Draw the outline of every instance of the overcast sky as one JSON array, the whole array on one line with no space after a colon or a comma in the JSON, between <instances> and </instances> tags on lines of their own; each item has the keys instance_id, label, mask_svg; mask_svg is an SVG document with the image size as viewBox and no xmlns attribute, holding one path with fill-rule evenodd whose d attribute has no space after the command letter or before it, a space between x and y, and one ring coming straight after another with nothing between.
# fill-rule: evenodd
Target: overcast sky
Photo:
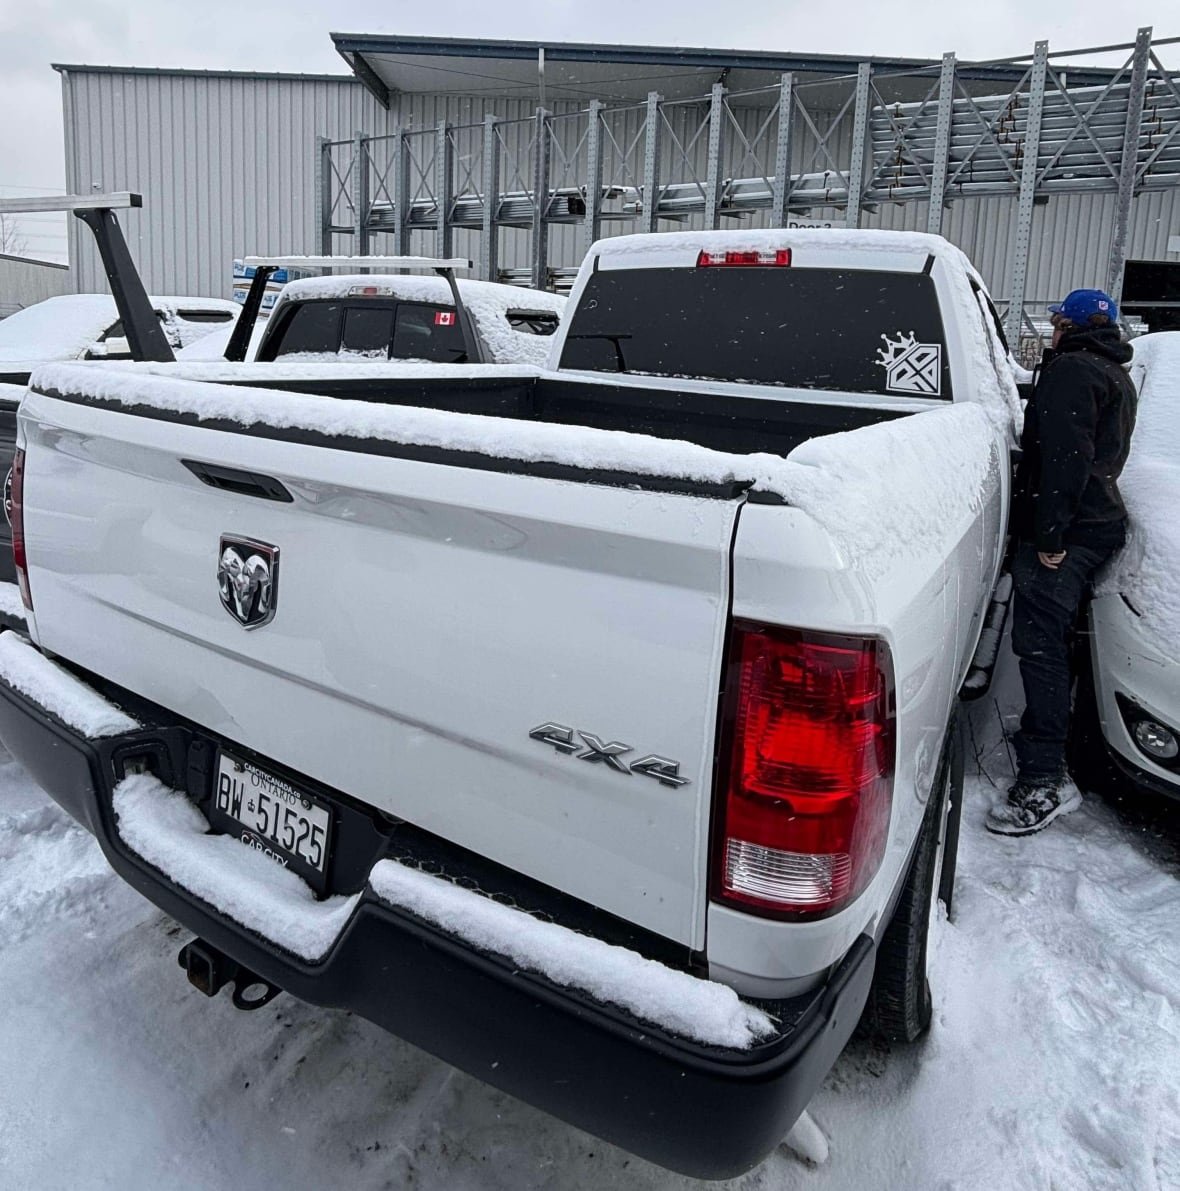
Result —
<instances>
[{"instance_id":1,"label":"overcast sky","mask_svg":"<svg viewBox=\"0 0 1180 1191\"><path fill-rule=\"evenodd\" d=\"M949 49L965 60L1029 53L1035 40L1047 37L1053 50L1132 42L1138 26L1154 24L1157 37L1180 35L1180 11L1169 21L1170 4L1146 0L1072 0L1068 5L1001 0L966 5L945 0L842 0L742 0L739 4L711 0L434 0L336 0L332 3L282 0L0 0L0 195L60 190L64 183L60 80L49 63L311 72L346 72L327 34L341 32L654 44L936 58ZM26 226L29 255L50 255L59 234L53 222Z\"/></svg>"}]
</instances>

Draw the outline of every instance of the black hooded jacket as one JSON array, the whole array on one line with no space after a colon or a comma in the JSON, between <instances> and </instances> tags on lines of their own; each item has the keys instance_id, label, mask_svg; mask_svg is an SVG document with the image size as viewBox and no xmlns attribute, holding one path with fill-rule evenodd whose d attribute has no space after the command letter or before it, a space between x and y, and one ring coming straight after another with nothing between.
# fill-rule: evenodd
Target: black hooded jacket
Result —
<instances>
[{"instance_id":1,"label":"black hooded jacket","mask_svg":"<svg viewBox=\"0 0 1180 1191\"><path fill-rule=\"evenodd\" d=\"M1121 543L1126 512L1116 483L1127 458L1137 407L1137 395L1124 365L1132 359L1132 346L1122 341L1117 326L1077 330L1066 334L1042 371L1026 411L1022 442L1022 459L1018 469L1013 500L1013 529L1019 539L1034 543L1038 551L1057 554L1072 544L1097 548L1116 547Z\"/></svg>"}]
</instances>

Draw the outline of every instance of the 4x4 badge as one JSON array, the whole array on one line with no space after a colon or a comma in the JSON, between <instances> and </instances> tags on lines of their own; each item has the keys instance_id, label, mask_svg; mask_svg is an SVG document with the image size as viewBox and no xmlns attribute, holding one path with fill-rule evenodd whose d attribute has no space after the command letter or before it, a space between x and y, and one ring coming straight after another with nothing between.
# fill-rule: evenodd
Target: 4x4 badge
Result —
<instances>
[{"instance_id":1,"label":"4x4 badge","mask_svg":"<svg viewBox=\"0 0 1180 1191\"><path fill-rule=\"evenodd\" d=\"M248 630L258 628L272 620L276 611L279 558L278 547L254 539L224 535L220 540L217 574L220 598L223 608Z\"/></svg>"},{"instance_id":2,"label":"4x4 badge","mask_svg":"<svg viewBox=\"0 0 1180 1191\"><path fill-rule=\"evenodd\" d=\"M651 778L666 786L677 787L689 784L690 779L681 776L679 762L657 755L648 755L629 764L623 759L623 755L633 751L632 746L616 742L605 742L596 735L551 722L534 727L529 733L530 738L549 745L562 754L575 755L578 760L600 764L607 768L623 774L635 774Z\"/></svg>"}]
</instances>

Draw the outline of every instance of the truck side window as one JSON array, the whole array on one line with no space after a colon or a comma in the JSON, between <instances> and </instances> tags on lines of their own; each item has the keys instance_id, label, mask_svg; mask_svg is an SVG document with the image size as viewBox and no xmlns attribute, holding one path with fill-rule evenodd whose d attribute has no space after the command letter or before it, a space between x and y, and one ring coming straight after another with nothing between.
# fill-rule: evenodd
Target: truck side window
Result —
<instances>
[{"instance_id":1,"label":"truck side window","mask_svg":"<svg viewBox=\"0 0 1180 1191\"><path fill-rule=\"evenodd\" d=\"M388 359L393 338L394 311L389 305L359 306L345 308L343 330L340 351L342 355L362 357L368 359Z\"/></svg>"},{"instance_id":2,"label":"truck side window","mask_svg":"<svg viewBox=\"0 0 1180 1191\"><path fill-rule=\"evenodd\" d=\"M403 303L398 306L393 341L392 357L414 359L445 363L464 363L468 361L462 333L454 309L449 307L410 303Z\"/></svg>"}]
</instances>

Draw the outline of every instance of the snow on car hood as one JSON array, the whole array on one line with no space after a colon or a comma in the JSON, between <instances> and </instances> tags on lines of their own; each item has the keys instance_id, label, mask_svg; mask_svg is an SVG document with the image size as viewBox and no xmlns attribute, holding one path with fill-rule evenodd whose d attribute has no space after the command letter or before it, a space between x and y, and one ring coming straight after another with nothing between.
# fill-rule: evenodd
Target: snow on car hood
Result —
<instances>
[{"instance_id":1,"label":"snow on car hood","mask_svg":"<svg viewBox=\"0 0 1180 1191\"><path fill-rule=\"evenodd\" d=\"M1141 624L1170 657L1180 656L1180 522L1175 511L1180 508L1180 332L1166 332L1135 338L1131 374L1139 393L1139 408L1128 459L1118 485L1129 514L1128 543L1112 563L1099 588L1102 595L1121 591L1141 614Z\"/></svg>"},{"instance_id":2,"label":"snow on car hood","mask_svg":"<svg viewBox=\"0 0 1180 1191\"><path fill-rule=\"evenodd\" d=\"M0 371L30 371L37 363L79 359L120 317L113 297L106 294L74 294L52 297L19 311L0 322ZM192 343L223 324L188 322L179 315L182 310L206 311L222 310L235 315L239 307L228 300L174 296L151 296L149 300L153 308L174 326L182 344Z\"/></svg>"},{"instance_id":3,"label":"snow on car hood","mask_svg":"<svg viewBox=\"0 0 1180 1191\"><path fill-rule=\"evenodd\" d=\"M7 363L75 359L97 340L118 317L113 299L109 295L86 294L53 297L21 310L0 322L0 361Z\"/></svg>"}]
</instances>

